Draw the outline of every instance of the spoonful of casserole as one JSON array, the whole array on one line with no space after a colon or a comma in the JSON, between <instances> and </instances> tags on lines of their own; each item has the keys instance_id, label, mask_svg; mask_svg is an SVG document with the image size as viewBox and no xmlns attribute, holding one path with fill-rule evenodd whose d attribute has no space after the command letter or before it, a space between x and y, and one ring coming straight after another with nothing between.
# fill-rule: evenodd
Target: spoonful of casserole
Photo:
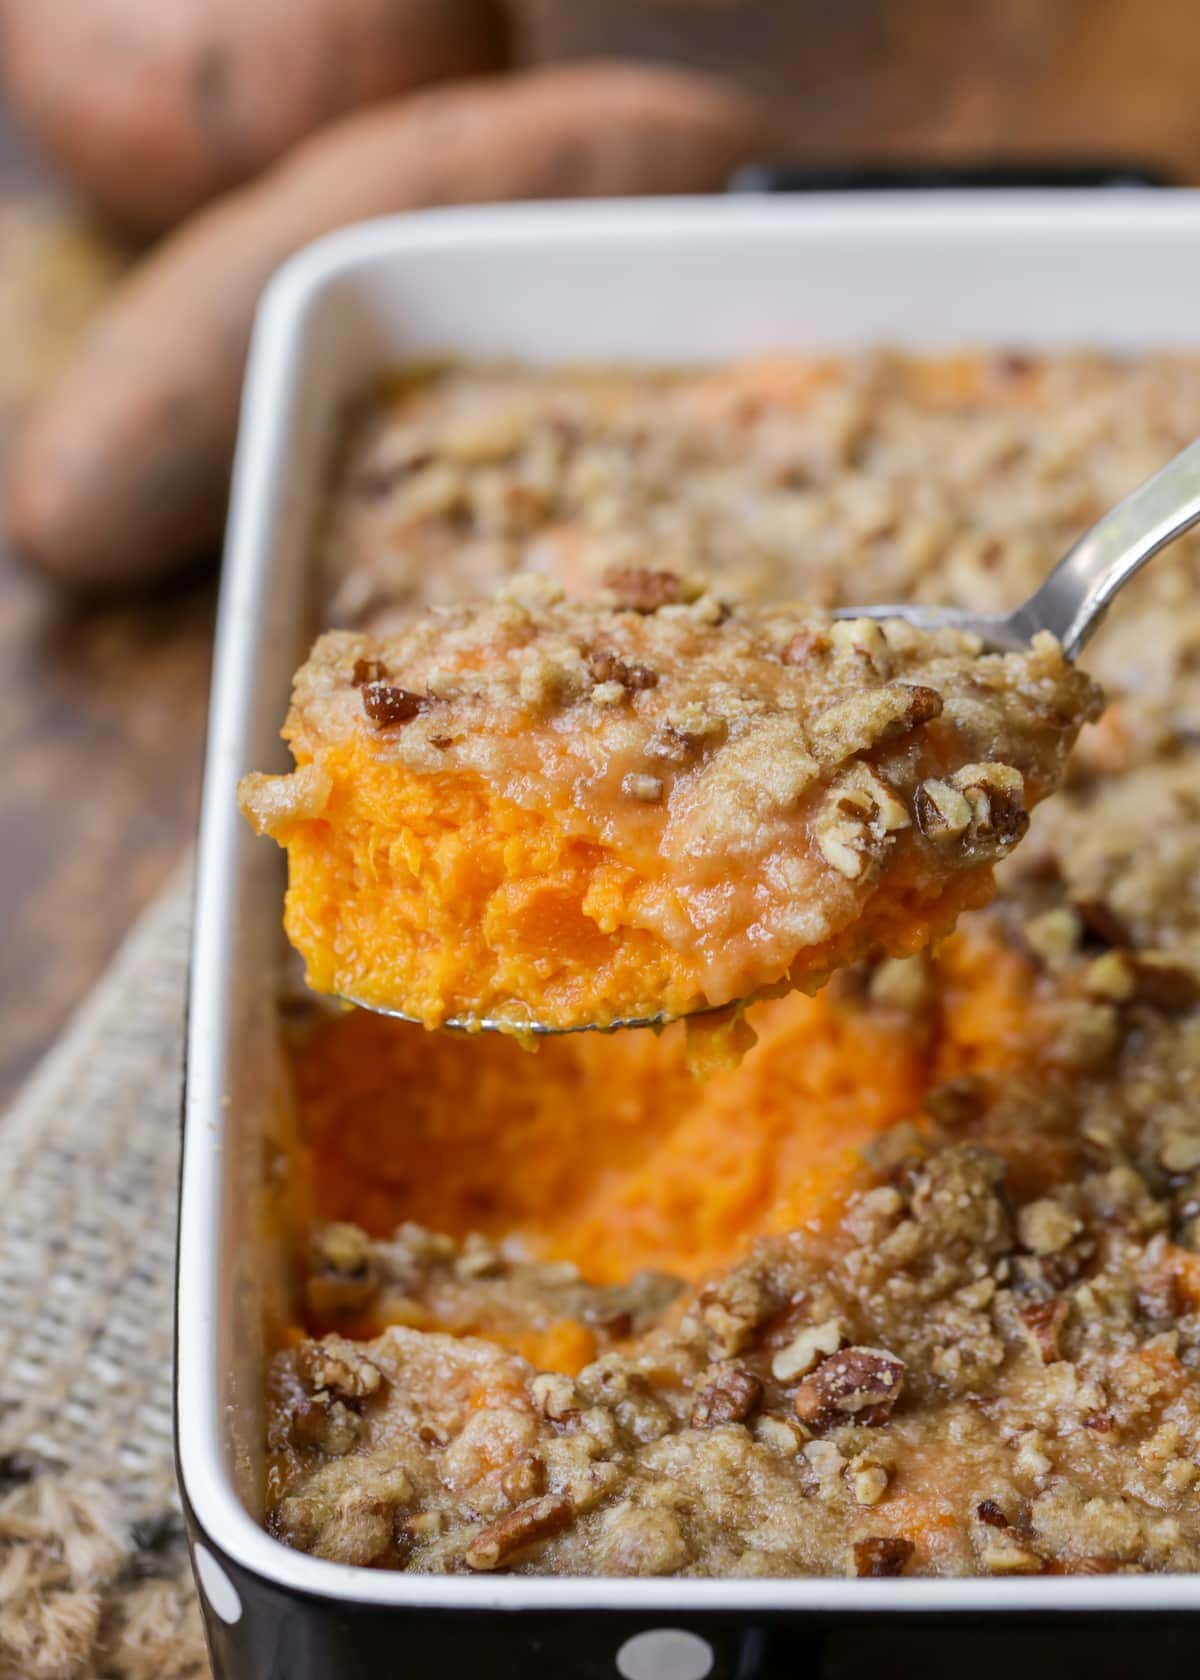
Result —
<instances>
[{"instance_id":1,"label":"spoonful of casserole","mask_svg":"<svg viewBox=\"0 0 1200 1680\"><path fill-rule=\"evenodd\" d=\"M899 617L835 619L802 609L735 606L688 591L672 573L646 572L615 579L613 604L567 601L547 578L520 576L493 602L430 612L384 638L340 630L323 635L297 676L285 732L298 766L287 776L247 775L239 796L249 820L289 850L286 928L315 989L422 1023L534 1033L659 1023L794 986L809 990L872 948L907 955L948 931L959 913L991 896L993 866L1025 833L1031 807L1053 789L1080 724L1098 712L1098 693L1046 633L1022 651L986 652L977 633L959 628L917 629Z\"/></svg>"},{"instance_id":2,"label":"spoonful of casserole","mask_svg":"<svg viewBox=\"0 0 1200 1680\"><path fill-rule=\"evenodd\" d=\"M1054 789L1079 728L1101 710L1100 692L1072 663L1121 585L1157 550L1200 518L1200 444L1195 444L1109 514L1076 544L1030 601L1007 618L980 618L952 609L889 606L837 613L729 604L662 570L615 570L603 600L570 602L547 577L519 576L492 602L430 611L388 636L336 631L322 636L296 679L285 732L297 764L288 776L246 775L238 791L244 813L290 854L285 925L316 989L417 1023L528 1034L653 1025L793 988L815 991L835 969L875 950L906 956L949 931L959 913L991 897L994 866L1023 836L1032 807Z\"/></svg>"}]
</instances>

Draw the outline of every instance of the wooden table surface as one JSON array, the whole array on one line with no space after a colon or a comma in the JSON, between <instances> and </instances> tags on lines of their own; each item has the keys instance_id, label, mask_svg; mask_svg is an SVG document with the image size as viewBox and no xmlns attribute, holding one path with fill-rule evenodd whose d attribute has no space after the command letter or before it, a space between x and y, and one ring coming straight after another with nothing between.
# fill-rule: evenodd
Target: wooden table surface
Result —
<instances>
[{"instance_id":1,"label":"wooden table surface","mask_svg":"<svg viewBox=\"0 0 1200 1680\"><path fill-rule=\"evenodd\" d=\"M526 52L536 58L600 51L679 59L736 75L777 109L796 161L1032 156L1042 159L1120 154L1151 163L1181 181L1200 181L1200 134L1195 91L1200 84L1200 36L1192 0L838 0L607 0L525 0ZM207 694L213 597L211 575L121 603L72 603L26 576L0 554L0 740L4 765L0 813L0 1104L11 1093L101 969L137 910L147 902L193 833ZM0 196L39 182L38 172L0 117Z\"/></svg>"}]
</instances>

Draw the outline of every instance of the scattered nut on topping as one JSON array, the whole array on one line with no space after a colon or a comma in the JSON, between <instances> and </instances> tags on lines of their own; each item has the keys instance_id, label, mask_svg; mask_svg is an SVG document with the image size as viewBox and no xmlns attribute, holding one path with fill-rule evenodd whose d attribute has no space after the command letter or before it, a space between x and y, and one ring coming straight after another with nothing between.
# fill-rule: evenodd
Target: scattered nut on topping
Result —
<instances>
[{"instance_id":1,"label":"scattered nut on topping","mask_svg":"<svg viewBox=\"0 0 1200 1680\"><path fill-rule=\"evenodd\" d=\"M336 1397L349 1400L365 1399L378 1392L383 1384L383 1374L361 1351L354 1343L339 1336L327 1336L322 1341L306 1343L301 1351L300 1367L307 1387L314 1392L323 1390Z\"/></svg>"},{"instance_id":2,"label":"scattered nut on topping","mask_svg":"<svg viewBox=\"0 0 1200 1680\"><path fill-rule=\"evenodd\" d=\"M887 1490L889 1482L888 1470L881 1465L867 1465L852 1472L850 1479L853 1495L857 1504L866 1507L873 1507L880 1502Z\"/></svg>"},{"instance_id":3,"label":"scattered nut on topping","mask_svg":"<svg viewBox=\"0 0 1200 1680\"><path fill-rule=\"evenodd\" d=\"M473 1571L490 1571L500 1567L524 1550L561 1532L572 1520L573 1506L570 1498L560 1494L548 1494L520 1506L488 1524L469 1542L464 1554L464 1563Z\"/></svg>"},{"instance_id":4,"label":"scattered nut on topping","mask_svg":"<svg viewBox=\"0 0 1200 1680\"><path fill-rule=\"evenodd\" d=\"M964 766L952 774L950 781L955 788L963 792L971 809L971 838L977 842L992 842L998 851L1010 849L1027 831L1030 818L1023 805L1024 781L1020 772L1010 765L999 763L985 763Z\"/></svg>"},{"instance_id":5,"label":"scattered nut on topping","mask_svg":"<svg viewBox=\"0 0 1200 1680\"><path fill-rule=\"evenodd\" d=\"M1045 1560L1037 1553L1023 1544L1015 1537L1004 1535L985 1545L980 1554L980 1562L989 1573L1002 1575L1037 1574L1045 1568Z\"/></svg>"},{"instance_id":6,"label":"scattered nut on topping","mask_svg":"<svg viewBox=\"0 0 1200 1680\"><path fill-rule=\"evenodd\" d=\"M873 664L877 670L886 671L890 662L889 650L884 630L878 621L868 618L835 620L829 627L829 637L837 652L864 657Z\"/></svg>"},{"instance_id":7,"label":"scattered nut on topping","mask_svg":"<svg viewBox=\"0 0 1200 1680\"><path fill-rule=\"evenodd\" d=\"M402 688L379 681L369 681L362 686L361 691L363 709L370 721L380 726L391 726L407 722L417 717L427 704L425 698Z\"/></svg>"},{"instance_id":8,"label":"scattered nut on topping","mask_svg":"<svg viewBox=\"0 0 1200 1680\"><path fill-rule=\"evenodd\" d=\"M744 1367L734 1365L719 1369L697 1394L691 1412L690 1420L693 1427L707 1428L727 1423L744 1421L757 1406L762 1394L762 1382Z\"/></svg>"},{"instance_id":9,"label":"scattered nut on topping","mask_svg":"<svg viewBox=\"0 0 1200 1680\"><path fill-rule=\"evenodd\" d=\"M1018 1315L1028 1340L1044 1365L1062 1359L1059 1337L1068 1315L1068 1302L1058 1297L1036 1302L1021 1309Z\"/></svg>"},{"instance_id":10,"label":"scattered nut on topping","mask_svg":"<svg viewBox=\"0 0 1200 1680\"><path fill-rule=\"evenodd\" d=\"M351 677L352 686L358 688L368 684L382 683L386 681L387 671L382 662L376 659L359 657L355 660Z\"/></svg>"},{"instance_id":11,"label":"scattered nut on topping","mask_svg":"<svg viewBox=\"0 0 1200 1680\"><path fill-rule=\"evenodd\" d=\"M823 1359L836 1352L843 1342L843 1331L840 1318L831 1318L818 1325L806 1327L789 1343L775 1354L771 1367L772 1376L779 1382L788 1383L808 1373Z\"/></svg>"},{"instance_id":12,"label":"scattered nut on topping","mask_svg":"<svg viewBox=\"0 0 1200 1680\"><path fill-rule=\"evenodd\" d=\"M597 684L615 683L624 689L637 692L647 690L657 686L658 674L646 664L628 663L612 650L595 648L588 657L588 664L591 675Z\"/></svg>"},{"instance_id":13,"label":"scattered nut on topping","mask_svg":"<svg viewBox=\"0 0 1200 1680\"><path fill-rule=\"evenodd\" d=\"M766 1415L757 1419L754 1426L754 1434L760 1442L783 1457L793 1458L798 1454L804 1432L795 1423L774 1416Z\"/></svg>"},{"instance_id":14,"label":"scattered nut on topping","mask_svg":"<svg viewBox=\"0 0 1200 1680\"><path fill-rule=\"evenodd\" d=\"M855 764L832 784L816 831L817 846L825 860L847 879L858 879L864 872L872 855L895 833L910 826L911 819L904 805L874 771L866 764Z\"/></svg>"},{"instance_id":15,"label":"scattered nut on topping","mask_svg":"<svg viewBox=\"0 0 1200 1680\"><path fill-rule=\"evenodd\" d=\"M677 602L685 598L683 582L677 574L670 571L628 567L611 567L603 575L603 583L619 608L645 614L653 613L663 606Z\"/></svg>"},{"instance_id":16,"label":"scattered nut on topping","mask_svg":"<svg viewBox=\"0 0 1200 1680\"><path fill-rule=\"evenodd\" d=\"M933 840L955 840L966 832L971 820L971 808L964 794L945 780L930 778L922 783L917 791L915 808L919 825L923 834Z\"/></svg>"},{"instance_id":17,"label":"scattered nut on topping","mask_svg":"<svg viewBox=\"0 0 1200 1680\"><path fill-rule=\"evenodd\" d=\"M871 1538L854 1543L853 1551L856 1575L862 1578L887 1578L901 1575L914 1553L913 1543L905 1538L893 1536Z\"/></svg>"},{"instance_id":18,"label":"scattered nut on topping","mask_svg":"<svg viewBox=\"0 0 1200 1680\"><path fill-rule=\"evenodd\" d=\"M559 1421L581 1408L582 1400L573 1378L556 1373L539 1373L530 1381L530 1393L533 1400L546 1417L554 1421Z\"/></svg>"},{"instance_id":19,"label":"scattered nut on topping","mask_svg":"<svg viewBox=\"0 0 1200 1680\"><path fill-rule=\"evenodd\" d=\"M903 1362L885 1350L871 1347L852 1347L824 1359L797 1388L793 1401L796 1418L811 1428L821 1429L851 1421L864 1425L879 1425L887 1420L903 1388L905 1369Z\"/></svg>"}]
</instances>

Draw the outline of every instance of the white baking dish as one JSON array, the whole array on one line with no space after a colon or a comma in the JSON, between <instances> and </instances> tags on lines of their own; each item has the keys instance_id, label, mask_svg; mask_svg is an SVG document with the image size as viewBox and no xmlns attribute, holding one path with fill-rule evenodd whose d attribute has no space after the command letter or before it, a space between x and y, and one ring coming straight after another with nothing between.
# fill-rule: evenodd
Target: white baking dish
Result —
<instances>
[{"instance_id":1,"label":"white baking dish","mask_svg":"<svg viewBox=\"0 0 1200 1680\"><path fill-rule=\"evenodd\" d=\"M628 1635L665 1624L695 1630L715 1646L713 1673L750 1672L756 1656L744 1630L778 1616L814 1627L840 1618L918 1613L1024 1615L1200 1611L1200 1581L1184 1576L982 1580L636 1580L408 1575L338 1566L283 1548L258 1525L261 1318L265 1291L279 1286L256 1224L265 1135L285 1099L275 1053L272 988L280 947L281 855L253 838L234 808L234 784L243 770L284 763L277 736L292 673L312 633L312 527L341 406L373 373L434 354L561 360L699 361L787 347L985 343L1141 347L1200 343L1200 195L1115 190L1102 193L961 194L679 201L452 210L372 223L326 239L291 262L270 287L260 313L247 380L221 605L201 836L189 1032L179 1270L178 1429L180 1476L202 1562L215 1653L221 1674L358 1675L399 1612L428 1662L482 1626L480 1649L521 1653L522 1672L607 1674ZM549 1635L563 1610L588 1619L578 1668ZM705 1673L699 1644L678 1674ZM636 1680L655 1672L625 1653Z\"/></svg>"}]
</instances>

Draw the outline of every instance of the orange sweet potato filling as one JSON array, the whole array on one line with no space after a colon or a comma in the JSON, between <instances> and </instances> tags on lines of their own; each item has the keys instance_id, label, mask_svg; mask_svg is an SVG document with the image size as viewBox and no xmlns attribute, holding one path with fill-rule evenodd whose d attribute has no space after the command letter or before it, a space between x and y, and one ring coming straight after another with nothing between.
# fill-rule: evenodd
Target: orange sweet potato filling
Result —
<instances>
[{"instance_id":1,"label":"orange sweet potato filling","mask_svg":"<svg viewBox=\"0 0 1200 1680\"><path fill-rule=\"evenodd\" d=\"M914 1027L913 1016L825 993L774 999L751 1011L760 1043L741 1065L696 1082L688 1071L684 1030L553 1039L534 1057L506 1038L435 1035L357 1011L325 1020L294 1049L301 1140L300 1176L313 1217L354 1220L380 1236L408 1219L460 1238L475 1230L496 1238L516 1236L533 1256L571 1259L596 1282L620 1282L644 1266L695 1279L738 1258L756 1235L835 1222L850 1191L864 1182L863 1147L887 1128L918 1115L927 1089L945 1079L1005 1065L1029 1054L1032 971L1025 959L987 939L959 934L948 941L939 958L942 1014L927 1032ZM573 1363L569 1332L556 1326L567 1363Z\"/></svg>"},{"instance_id":2,"label":"orange sweet potato filling","mask_svg":"<svg viewBox=\"0 0 1200 1680\"><path fill-rule=\"evenodd\" d=\"M757 913L752 875L728 882L724 890L744 896L744 936L725 939L717 960L685 939L669 943L655 928L689 924L678 883L651 845L627 849L624 858L571 832L562 812L528 809L493 793L479 776L414 774L401 760L377 757L358 736L325 751L321 762L332 789L321 817L296 819L280 837L290 851L285 931L305 958L310 985L372 1007L396 1008L432 1027L449 1016L491 1014L497 999L521 999L533 1020L584 1021L684 1015L707 1005L716 964L733 981L755 970L753 926ZM912 855L889 872L851 926L801 952L785 983L812 990L834 970L875 946L897 955L911 954L950 928L961 911L987 901L994 885L988 867L931 878Z\"/></svg>"}]
</instances>

